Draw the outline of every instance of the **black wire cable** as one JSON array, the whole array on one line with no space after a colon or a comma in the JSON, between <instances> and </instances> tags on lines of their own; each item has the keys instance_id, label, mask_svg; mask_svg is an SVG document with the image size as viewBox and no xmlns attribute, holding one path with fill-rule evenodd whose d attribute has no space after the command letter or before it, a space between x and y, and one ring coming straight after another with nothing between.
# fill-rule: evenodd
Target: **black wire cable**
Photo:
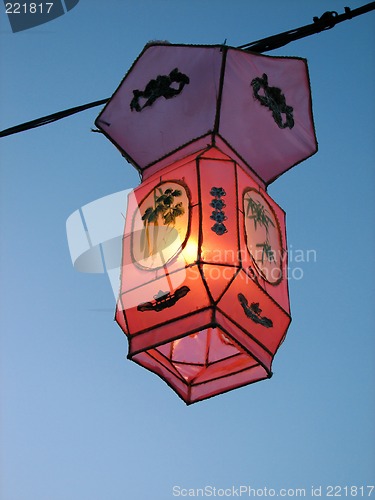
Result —
<instances>
[{"instance_id":1,"label":"black wire cable","mask_svg":"<svg viewBox=\"0 0 375 500\"><path fill-rule=\"evenodd\" d=\"M4 130L0 132L0 137L3 137L18 133L57 121L61 119L80 112L91 108L105 104L109 99L107 98L75 107L71 108L48 115L44 117L39 118Z\"/></svg>"},{"instance_id":2,"label":"black wire cable","mask_svg":"<svg viewBox=\"0 0 375 500\"><path fill-rule=\"evenodd\" d=\"M375 2L372 2L361 7L352 10L348 7L344 8L345 12L342 14L332 11L325 12L320 18L316 17L312 18L314 23L294 29L237 47L239 48L248 51L260 53L276 49L286 45L291 42L332 28L339 23L369 12L375 9Z\"/></svg>"},{"instance_id":3,"label":"black wire cable","mask_svg":"<svg viewBox=\"0 0 375 500\"><path fill-rule=\"evenodd\" d=\"M313 18L313 23L246 44L236 47L245 51L261 53L276 49L286 45L291 42L332 28L339 23L369 12L375 9L375 1L353 10L348 7L344 8L345 13L339 14L334 11L325 12L320 18L316 17ZM97 106L103 105L108 102L109 98L107 98L64 110L0 131L0 137L4 137L34 128L54 122L69 116Z\"/></svg>"}]
</instances>

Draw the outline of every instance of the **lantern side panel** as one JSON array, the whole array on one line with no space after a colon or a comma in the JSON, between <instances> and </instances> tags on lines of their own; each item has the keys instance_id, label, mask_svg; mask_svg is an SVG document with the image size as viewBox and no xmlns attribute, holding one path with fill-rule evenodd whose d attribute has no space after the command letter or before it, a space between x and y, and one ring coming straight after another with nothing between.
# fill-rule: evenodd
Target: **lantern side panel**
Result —
<instances>
[{"instance_id":1,"label":"lantern side panel","mask_svg":"<svg viewBox=\"0 0 375 500\"><path fill-rule=\"evenodd\" d=\"M184 145L210 133L214 127L222 58L222 54L219 47L200 47L164 45L149 45L127 75L103 111L97 119L96 124L141 170L161 159Z\"/></svg>"},{"instance_id":2,"label":"lantern side panel","mask_svg":"<svg viewBox=\"0 0 375 500\"><path fill-rule=\"evenodd\" d=\"M219 133L233 149L267 184L275 179L289 168L317 152L317 145L312 117L310 89L306 62L302 59L292 58L281 58L248 53L238 50L229 49L227 54L225 76L222 98Z\"/></svg>"},{"instance_id":3,"label":"lantern side panel","mask_svg":"<svg viewBox=\"0 0 375 500\"><path fill-rule=\"evenodd\" d=\"M238 387L270 377L270 375L264 367L248 353L244 350L220 328L208 328L201 331L152 349L137 354L132 357L134 361L157 374L170 385L185 402L189 404Z\"/></svg>"},{"instance_id":4,"label":"lantern side panel","mask_svg":"<svg viewBox=\"0 0 375 500\"><path fill-rule=\"evenodd\" d=\"M150 281L139 287L122 294L120 298L123 309L125 313L130 335L140 334L154 328L159 325L164 325L178 318L191 315L202 309L209 307L211 303L208 296L199 271L198 266L193 266L164 276L156 280ZM182 335L183 331L178 332L177 330L176 336Z\"/></svg>"},{"instance_id":5,"label":"lantern side panel","mask_svg":"<svg viewBox=\"0 0 375 500\"><path fill-rule=\"evenodd\" d=\"M219 263L223 265L239 266L238 224L237 215L238 214L235 166L234 161L203 158L199 160L200 199L202 216L201 227L201 238L202 244L201 253L202 261L206 263Z\"/></svg>"},{"instance_id":6,"label":"lantern side panel","mask_svg":"<svg viewBox=\"0 0 375 500\"><path fill-rule=\"evenodd\" d=\"M240 220L239 225L241 256L241 263L244 270L251 279L256 279L258 285L262 288L289 314L290 308L288 289L288 268L286 234L285 213L265 191L253 181L252 177L244 170L238 166L237 171ZM264 231L268 222L268 231Z\"/></svg>"},{"instance_id":7,"label":"lantern side panel","mask_svg":"<svg viewBox=\"0 0 375 500\"><path fill-rule=\"evenodd\" d=\"M218 309L237 326L241 328L249 338L253 339L264 350L268 352L273 356L281 342L284 338L290 322L290 316L267 294L251 279L242 270L232 282L229 288L221 299L218 304ZM233 335L243 346L247 344L243 337L236 337L234 332Z\"/></svg>"},{"instance_id":8,"label":"lantern side panel","mask_svg":"<svg viewBox=\"0 0 375 500\"><path fill-rule=\"evenodd\" d=\"M138 334L128 337L129 343L129 359L139 352L154 348L169 342L200 331L215 325L213 318L213 307L199 308L187 315L174 318L170 321L155 326Z\"/></svg>"},{"instance_id":9,"label":"lantern side panel","mask_svg":"<svg viewBox=\"0 0 375 500\"><path fill-rule=\"evenodd\" d=\"M249 367L245 367L240 370L233 373L229 372L227 376L213 380L211 380L201 384L197 384L192 387L190 394L190 398L189 402L192 403L206 399L222 393L266 379L270 378L270 374L259 363L253 366L250 359Z\"/></svg>"}]
</instances>

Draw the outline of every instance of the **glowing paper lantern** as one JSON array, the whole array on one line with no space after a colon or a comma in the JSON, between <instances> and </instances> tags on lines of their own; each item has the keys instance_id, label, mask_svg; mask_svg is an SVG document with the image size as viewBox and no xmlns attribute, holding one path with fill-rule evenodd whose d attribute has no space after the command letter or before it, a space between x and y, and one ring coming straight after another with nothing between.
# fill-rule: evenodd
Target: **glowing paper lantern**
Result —
<instances>
[{"instance_id":1,"label":"glowing paper lantern","mask_svg":"<svg viewBox=\"0 0 375 500\"><path fill-rule=\"evenodd\" d=\"M302 59L265 57L222 46L194 47L155 44L147 46L96 121L97 126L121 149L142 174L143 182L129 197L123 244L122 276L116 318L129 340L129 358L161 376L188 404L271 376L271 365L275 353L286 334L290 321L287 275L287 256L284 212L267 194L266 185L293 165L314 153L317 148L312 119L309 84L306 63Z\"/></svg>"}]
</instances>

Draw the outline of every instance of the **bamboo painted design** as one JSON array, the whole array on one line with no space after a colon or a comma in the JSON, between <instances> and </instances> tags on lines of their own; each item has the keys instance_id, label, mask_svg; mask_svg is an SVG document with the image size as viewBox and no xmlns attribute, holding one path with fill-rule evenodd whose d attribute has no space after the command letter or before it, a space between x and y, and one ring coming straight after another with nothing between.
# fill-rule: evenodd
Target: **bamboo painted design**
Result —
<instances>
[{"instance_id":1,"label":"bamboo painted design","mask_svg":"<svg viewBox=\"0 0 375 500\"><path fill-rule=\"evenodd\" d=\"M254 223L254 228L256 232L257 227L264 227L266 232L266 238L264 242L256 244L257 248L262 248L262 256L260 260L263 265L265 258L270 262L275 262L274 252L269 242L269 225L275 226L270 216L269 211L265 208L263 204L254 200L250 195L248 198L245 198L245 202L247 202L246 215L249 219L252 219Z\"/></svg>"}]
</instances>

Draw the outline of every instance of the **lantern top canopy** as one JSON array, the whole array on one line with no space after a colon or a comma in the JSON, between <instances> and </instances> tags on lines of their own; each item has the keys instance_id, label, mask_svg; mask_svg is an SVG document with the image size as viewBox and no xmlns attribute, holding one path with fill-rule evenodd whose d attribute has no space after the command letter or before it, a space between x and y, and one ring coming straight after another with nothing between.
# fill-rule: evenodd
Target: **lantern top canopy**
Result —
<instances>
[{"instance_id":1,"label":"lantern top canopy","mask_svg":"<svg viewBox=\"0 0 375 500\"><path fill-rule=\"evenodd\" d=\"M244 166L262 183L269 184L288 169L317 152L317 145L312 116L310 87L306 60L300 58L265 56L225 46L198 46L163 44L156 43L147 45L132 66L96 121L96 126L121 150L124 155L146 178L170 163L211 145L216 145Z\"/></svg>"}]
</instances>

